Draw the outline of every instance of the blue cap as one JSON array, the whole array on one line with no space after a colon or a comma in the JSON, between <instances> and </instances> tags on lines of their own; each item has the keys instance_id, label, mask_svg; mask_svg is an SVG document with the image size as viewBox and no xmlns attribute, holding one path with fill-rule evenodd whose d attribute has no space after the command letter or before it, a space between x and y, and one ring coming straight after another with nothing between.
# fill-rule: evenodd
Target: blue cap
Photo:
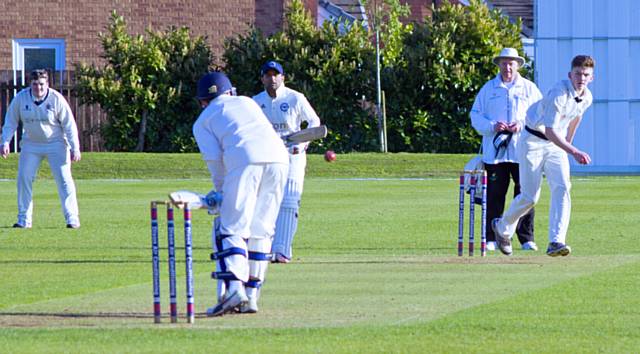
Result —
<instances>
[{"instance_id":1,"label":"blue cap","mask_svg":"<svg viewBox=\"0 0 640 354\"><path fill-rule=\"evenodd\" d=\"M278 62L274 61L269 61L262 65L261 70L261 75L263 75L269 70L274 70L281 74L285 74L283 68Z\"/></svg>"},{"instance_id":2,"label":"blue cap","mask_svg":"<svg viewBox=\"0 0 640 354\"><path fill-rule=\"evenodd\" d=\"M232 85L229 79L224 73L220 72L209 72L200 79L198 83L197 90L197 98L205 100L206 99L211 99L215 98L224 93L232 89Z\"/></svg>"}]
</instances>

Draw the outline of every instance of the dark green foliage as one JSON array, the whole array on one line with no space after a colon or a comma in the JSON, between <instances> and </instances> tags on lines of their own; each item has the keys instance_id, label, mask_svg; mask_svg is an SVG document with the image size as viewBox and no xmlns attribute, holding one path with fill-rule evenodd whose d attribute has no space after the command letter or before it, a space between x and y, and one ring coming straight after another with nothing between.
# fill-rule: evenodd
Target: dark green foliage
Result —
<instances>
[{"instance_id":1,"label":"dark green foliage","mask_svg":"<svg viewBox=\"0 0 640 354\"><path fill-rule=\"evenodd\" d=\"M259 77L259 68L266 60L275 59L284 66L287 86L303 93L317 112L324 124L328 126L330 131L329 136L319 143L310 144L310 152L322 151L328 148L340 151L374 151L377 145L377 119L367 110L363 108L362 96L369 100L374 97L375 81L374 70L375 61L373 45L369 40L367 31L358 23L354 24L343 33L339 33L338 26L326 24L321 28L317 28L299 0L292 2L286 15L286 29L267 38L261 34L259 30L253 29L246 34L227 40L223 57L226 64L225 70L241 94L252 96L263 90Z\"/></svg>"},{"instance_id":2,"label":"dark green foliage","mask_svg":"<svg viewBox=\"0 0 640 354\"><path fill-rule=\"evenodd\" d=\"M194 98L197 80L207 71L211 58L211 52L204 37L192 38L188 28L170 28L164 32L146 30L146 37L128 35L125 19L113 11L107 34L100 34L106 64L101 68L80 63L76 66L77 76L77 94L85 103L99 103L108 115L108 122L100 128L107 149L114 151L131 151L182 152L195 150L195 143L191 135L191 127L201 108Z\"/></svg>"},{"instance_id":3,"label":"dark green foliage","mask_svg":"<svg viewBox=\"0 0 640 354\"><path fill-rule=\"evenodd\" d=\"M497 10L490 11L480 0L473 0L468 7L443 2L424 23L403 26L398 20L407 10L394 0L383 1L384 11L376 10L374 16L381 31L381 38L388 46L382 46L382 87L386 94L386 101L389 151L430 152L471 152L477 149L480 139L471 126L468 114L476 94L485 82L494 77L498 71L491 59L504 47L514 47L523 52L519 34L520 23L512 23ZM379 147L377 119L375 113L375 51L372 33L368 33L359 25L353 25L344 33L339 32L337 26L326 24L318 30L299 0L294 1L287 14L287 29L268 38L255 29L244 35L227 40L224 57L227 72L242 94L254 95L263 89L259 79L259 67L267 59L276 59L282 63L286 72L287 85L304 93L330 129L330 136L320 145L312 145L311 152L330 148L340 151L377 151Z\"/></svg>"},{"instance_id":4,"label":"dark green foliage","mask_svg":"<svg viewBox=\"0 0 640 354\"><path fill-rule=\"evenodd\" d=\"M382 88L386 94L388 150L394 152L474 152L480 139L471 126L468 114L476 94L485 82L498 73L491 59L504 47L514 47L523 52L519 34L520 23L512 23L498 11L491 11L479 0L472 0L468 7L443 2L424 23L404 25L398 20L408 12L397 0L382 0L374 16L382 41ZM346 28L327 23L318 28L300 0L293 0L287 12L285 30L268 37L255 28L236 37L225 39L224 69L241 95L253 96L263 90L259 75L260 66L267 60L275 59L284 66L287 86L303 93L329 128L329 136L321 142L311 144L310 153L331 149L342 152L379 150L378 121L376 114L376 66L374 34L357 22ZM127 35L124 19L113 13L108 33L100 36L107 64L102 69L78 64L78 94L85 102L98 103L109 113L109 122L101 128L108 149L118 151L195 151L191 127L199 111L198 103L193 99L196 82L209 66L211 55L203 37L191 38L187 28L171 29L164 33L147 31L146 37Z\"/></svg>"},{"instance_id":5,"label":"dark green foliage","mask_svg":"<svg viewBox=\"0 0 640 354\"><path fill-rule=\"evenodd\" d=\"M387 96L388 136L389 151L437 152L470 152L477 149L480 140L471 126L468 114L477 93L484 83L494 77L498 71L491 59L504 47L515 47L522 53L522 46L519 35L520 23L512 23L497 10L490 11L480 0L472 0L468 8L444 2L442 6L434 10L432 18L427 18L424 23L415 25L413 32L405 37L404 66L384 71L383 86Z\"/></svg>"}]
</instances>

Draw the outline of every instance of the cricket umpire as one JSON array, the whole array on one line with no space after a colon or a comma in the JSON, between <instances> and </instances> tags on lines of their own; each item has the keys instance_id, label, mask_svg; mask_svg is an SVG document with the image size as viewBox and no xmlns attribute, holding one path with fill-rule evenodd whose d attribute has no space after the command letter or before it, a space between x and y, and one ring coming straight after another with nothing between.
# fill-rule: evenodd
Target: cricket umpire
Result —
<instances>
[{"instance_id":1,"label":"cricket umpire","mask_svg":"<svg viewBox=\"0 0 640 354\"><path fill-rule=\"evenodd\" d=\"M526 62L514 48L505 48L492 60L499 69L499 73L482 87L477 95L471 110L470 115L472 125L482 137L483 160L488 177L487 190L487 221L501 216L504 210L506 197L511 179L514 183L514 197L520 193L520 185L519 162L516 150L524 126L527 109L542 98L542 94L534 83L522 77L517 70ZM532 208L518 221L517 234L523 250L537 250L538 248L534 240L534 209ZM489 222L486 226L487 244L487 250L496 251L496 241Z\"/></svg>"}]
</instances>

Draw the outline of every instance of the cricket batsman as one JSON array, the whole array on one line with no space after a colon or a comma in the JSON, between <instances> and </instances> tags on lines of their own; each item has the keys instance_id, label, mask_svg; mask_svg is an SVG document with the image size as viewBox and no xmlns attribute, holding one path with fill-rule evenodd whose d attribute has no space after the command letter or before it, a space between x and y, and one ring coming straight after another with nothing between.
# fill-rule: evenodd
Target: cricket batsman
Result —
<instances>
[{"instance_id":1,"label":"cricket batsman","mask_svg":"<svg viewBox=\"0 0 640 354\"><path fill-rule=\"evenodd\" d=\"M289 158L281 139L274 131L258 105L248 97L232 96L232 85L226 75L220 72L209 72L198 81L197 96L203 109L193 127L193 133L202 156L210 172L215 189L220 195L219 216L216 220L212 236L215 252L213 256L217 263L217 272L213 274L219 280L217 305L207 310L208 316L218 316L238 310L243 313L254 313L258 311L258 299L270 259L271 242L287 176Z\"/></svg>"},{"instance_id":2,"label":"cricket batsman","mask_svg":"<svg viewBox=\"0 0 640 354\"><path fill-rule=\"evenodd\" d=\"M284 137L301 130L303 123L307 124L306 128L320 127L320 119L303 94L284 86L285 77L283 67L277 61L268 61L261 68L260 74L265 90L253 97L269 120L280 137ZM292 244L297 228L300 203L302 195L306 164L306 150L309 143L301 143L288 147L289 171L284 192L284 196L276 222L276 229L272 247L273 261L277 263L289 263L292 258Z\"/></svg>"}]
</instances>

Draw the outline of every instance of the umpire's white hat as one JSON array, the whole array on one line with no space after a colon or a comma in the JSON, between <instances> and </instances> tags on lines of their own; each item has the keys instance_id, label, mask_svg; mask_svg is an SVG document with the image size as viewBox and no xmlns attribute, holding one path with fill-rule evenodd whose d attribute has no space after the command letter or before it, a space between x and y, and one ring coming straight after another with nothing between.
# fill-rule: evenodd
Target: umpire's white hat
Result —
<instances>
[{"instance_id":1,"label":"umpire's white hat","mask_svg":"<svg viewBox=\"0 0 640 354\"><path fill-rule=\"evenodd\" d=\"M494 57L493 62L494 64L498 65L501 58L507 58L516 60L519 64L520 66L524 65L525 60L523 57L519 56L517 50L513 48L503 48L498 56Z\"/></svg>"}]
</instances>

